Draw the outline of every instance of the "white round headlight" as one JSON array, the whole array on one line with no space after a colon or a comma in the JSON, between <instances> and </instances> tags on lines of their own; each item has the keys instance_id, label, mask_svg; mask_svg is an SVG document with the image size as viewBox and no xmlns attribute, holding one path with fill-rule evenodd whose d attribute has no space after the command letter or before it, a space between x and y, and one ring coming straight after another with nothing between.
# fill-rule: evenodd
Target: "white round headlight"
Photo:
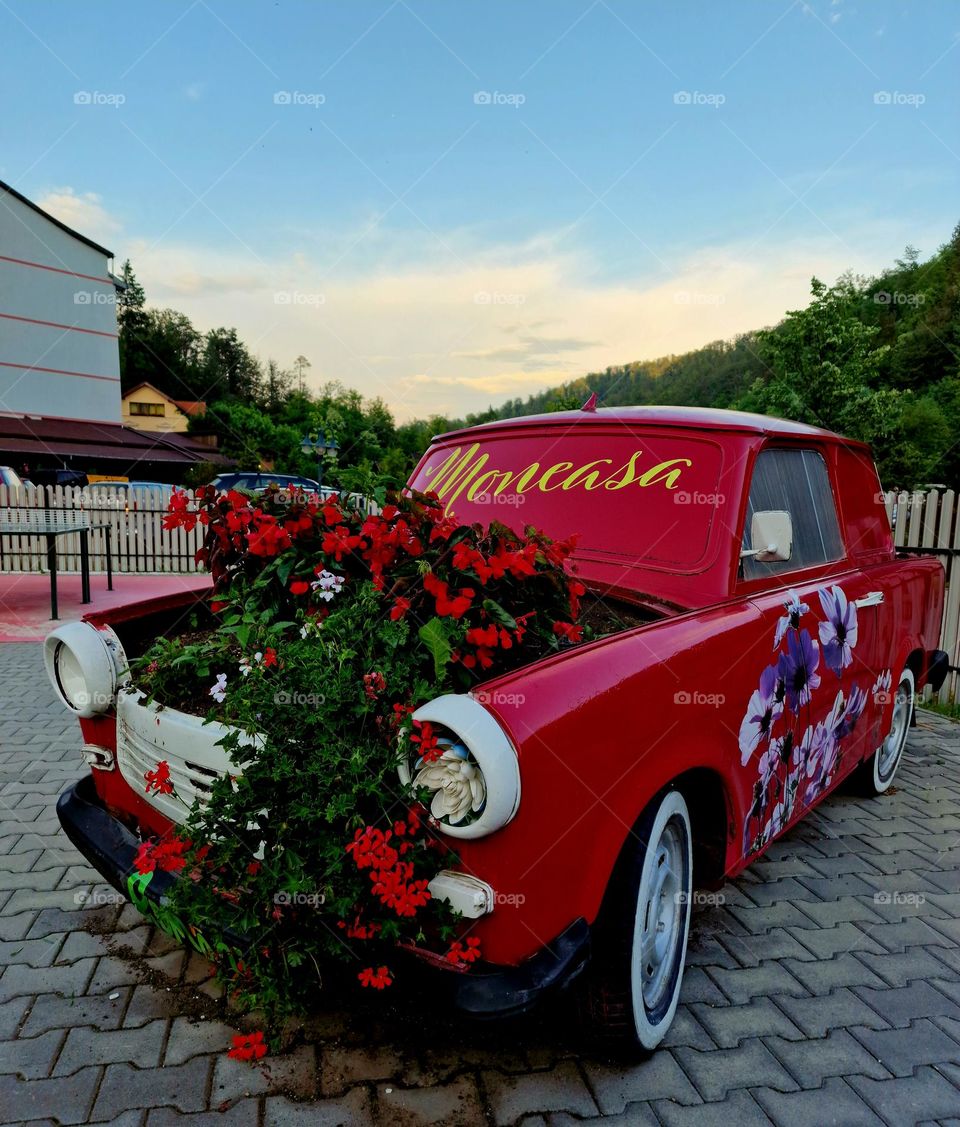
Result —
<instances>
[{"instance_id":1,"label":"white round headlight","mask_svg":"<svg viewBox=\"0 0 960 1127\"><path fill-rule=\"evenodd\" d=\"M126 673L126 660L119 642L112 631L101 631L87 622L75 622L59 627L48 636L44 643L44 661L48 675L56 691L67 706L81 717L87 718L108 711L114 704L118 682Z\"/></svg>"},{"instance_id":2,"label":"white round headlight","mask_svg":"<svg viewBox=\"0 0 960 1127\"><path fill-rule=\"evenodd\" d=\"M413 715L414 720L431 723L438 731L438 746L443 749L440 757L429 763L414 759L400 761L401 782L432 790L431 813L444 833L466 839L482 837L501 829L514 817L520 803L520 774L517 753L503 729L482 705L469 696L449 694L422 705Z\"/></svg>"}]
</instances>

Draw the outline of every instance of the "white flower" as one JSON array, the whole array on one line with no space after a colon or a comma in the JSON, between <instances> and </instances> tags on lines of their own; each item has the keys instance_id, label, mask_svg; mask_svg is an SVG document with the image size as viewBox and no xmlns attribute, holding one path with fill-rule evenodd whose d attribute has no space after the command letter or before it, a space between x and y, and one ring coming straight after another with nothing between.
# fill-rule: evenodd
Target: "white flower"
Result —
<instances>
[{"instance_id":1,"label":"white flower","mask_svg":"<svg viewBox=\"0 0 960 1127\"><path fill-rule=\"evenodd\" d=\"M446 818L450 825L457 825L471 812L479 812L485 803L486 791L482 773L470 759L468 751L460 745L454 745L447 748L440 758L421 767L414 779L414 785L427 787L435 792L431 805L431 814L438 820Z\"/></svg>"},{"instance_id":2,"label":"white flower","mask_svg":"<svg viewBox=\"0 0 960 1127\"><path fill-rule=\"evenodd\" d=\"M318 579L310 585L318 597L329 602L342 588L344 581L343 577L336 575L326 570L319 572Z\"/></svg>"},{"instance_id":3,"label":"white flower","mask_svg":"<svg viewBox=\"0 0 960 1127\"><path fill-rule=\"evenodd\" d=\"M225 673L218 673L215 684L209 689L209 694L217 703L221 703L225 700L226 694L227 677Z\"/></svg>"},{"instance_id":4,"label":"white flower","mask_svg":"<svg viewBox=\"0 0 960 1127\"><path fill-rule=\"evenodd\" d=\"M249 661L246 657L241 657L239 664L239 672L243 677L247 677L252 671L252 667Z\"/></svg>"},{"instance_id":5,"label":"white flower","mask_svg":"<svg viewBox=\"0 0 960 1127\"><path fill-rule=\"evenodd\" d=\"M880 697L878 703L886 703L889 698L889 692L892 682L891 669L885 669L877 678L872 689L872 695L875 697Z\"/></svg>"}]
</instances>

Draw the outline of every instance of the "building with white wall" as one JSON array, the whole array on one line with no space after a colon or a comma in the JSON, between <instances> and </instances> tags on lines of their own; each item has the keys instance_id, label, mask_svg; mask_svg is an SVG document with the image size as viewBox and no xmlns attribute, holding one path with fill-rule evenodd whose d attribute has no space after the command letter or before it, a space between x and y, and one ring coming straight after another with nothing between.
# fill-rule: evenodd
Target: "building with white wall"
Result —
<instances>
[{"instance_id":1,"label":"building with white wall","mask_svg":"<svg viewBox=\"0 0 960 1127\"><path fill-rule=\"evenodd\" d=\"M0 181L0 464L14 467L24 480L43 470L64 468L104 476L176 482L198 464L224 465L229 462L212 448L185 435L187 415L202 413L202 403L170 401L183 426L152 428L153 413L140 418L122 409L116 298L120 282L112 274L112 252L60 222L10 186Z\"/></svg>"},{"instance_id":2,"label":"building with white wall","mask_svg":"<svg viewBox=\"0 0 960 1127\"><path fill-rule=\"evenodd\" d=\"M116 282L111 272L112 252L55 219L10 186L0 181L0 413L119 423L122 419L116 309Z\"/></svg>"}]
</instances>

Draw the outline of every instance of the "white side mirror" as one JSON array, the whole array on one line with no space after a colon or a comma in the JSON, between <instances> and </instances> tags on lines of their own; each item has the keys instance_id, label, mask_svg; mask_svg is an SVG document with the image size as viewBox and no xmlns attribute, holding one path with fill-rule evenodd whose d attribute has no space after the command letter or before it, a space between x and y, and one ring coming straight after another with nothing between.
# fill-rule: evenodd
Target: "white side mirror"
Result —
<instances>
[{"instance_id":1,"label":"white side mirror","mask_svg":"<svg viewBox=\"0 0 960 1127\"><path fill-rule=\"evenodd\" d=\"M788 561L792 554L792 521L789 512L776 510L754 512L751 524L751 548L741 551L740 557L754 557L760 562Z\"/></svg>"}]
</instances>

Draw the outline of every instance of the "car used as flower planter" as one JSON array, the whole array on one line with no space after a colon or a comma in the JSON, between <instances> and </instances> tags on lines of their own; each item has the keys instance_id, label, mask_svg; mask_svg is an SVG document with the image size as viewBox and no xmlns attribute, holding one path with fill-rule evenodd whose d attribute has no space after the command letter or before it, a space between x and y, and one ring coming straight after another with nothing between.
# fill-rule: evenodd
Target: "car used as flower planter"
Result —
<instances>
[{"instance_id":1,"label":"car used as flower planter","mask_svg":"<svg viewBox=\"0 0 960 1127\"><path fill-rule=\"evenodd\" d=\"M469 691L446 693L417 707L413 718L442 738L442 754L401 757L400 780L428 795L433 828L455 846L456 862L431 880L430 893L454 906L482 946L483 961L459 966L434 958L431 972L448 983L457 1007L487 1017L525 1011L547 992L575 983L586 1016L610 1042L650 1051L666 1034L679 1001L694 887L720 887L846 778L869 795L888 791L902 757L917 693L945 678L948 656L937 649L945 576L935 556L896 552L870 449L827 431L777 419L725 411L660 407L581 410L495 422L435 438L409 480L409 488L430 494L454 523L537 528L558 541L576 534L575 574L606 623L586 642L571 624L562 647L490 679L479 666ZM108 880L125 891L140 841L167 833L229 768L217 725L149 701L129 679L127 656L201 595L190 593L92 614L51 634L45 645L46 669L65 704L79 715L90 774L63 794L57 808L67 834ZM176 796L142 787L161 760L176 783Z\"/></svg>"}]
</instances>

